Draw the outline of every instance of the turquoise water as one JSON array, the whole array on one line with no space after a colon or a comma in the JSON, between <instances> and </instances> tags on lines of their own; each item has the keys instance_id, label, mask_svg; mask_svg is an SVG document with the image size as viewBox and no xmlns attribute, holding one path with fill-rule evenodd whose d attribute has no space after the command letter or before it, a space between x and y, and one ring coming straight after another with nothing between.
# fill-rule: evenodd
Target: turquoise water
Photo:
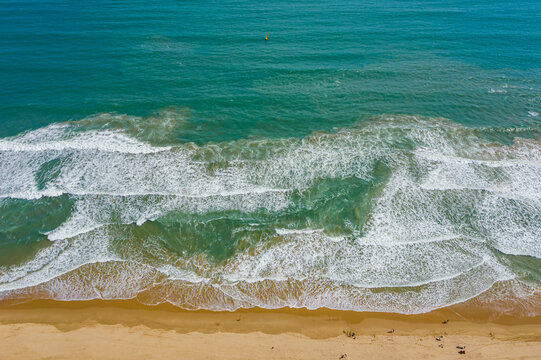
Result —
<instances>
[{"instance_id":1,"label":"turquoise water","mask_svg":"<svg viewBox=\"0 0 541 360\"><path fill-rule=\"evenodd\" d=\"M541 4L537 1L428 1L380 1L315 2L179 1L146 2L98 1L80 5L65 1L4 1L0 3L0 244L0 299L54 298L59 300L136 298L145 303L170 302L183 308L234 309L241 307L306 307L419 313L476 297L529 300L541 283Z\"/></svg>"}]
</instances>

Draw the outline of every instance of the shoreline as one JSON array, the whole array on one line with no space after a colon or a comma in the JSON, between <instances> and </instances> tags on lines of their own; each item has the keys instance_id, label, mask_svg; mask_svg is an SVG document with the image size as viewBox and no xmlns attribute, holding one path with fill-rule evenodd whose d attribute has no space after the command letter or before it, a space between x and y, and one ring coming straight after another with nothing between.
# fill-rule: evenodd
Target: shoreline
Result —
<instances>
[{"instance_id":1,"label":"shoreline","mask_svg":"<svg viewBox=\"0 0 541 360\"><path fill-rule=\"evenodd\" d=\"M417 315L344 311L324 309L313 310L288 308L269 310L257 308L218 312L203 310L184 310L169 304L145 305L133 300L107 300L73 301L36 300L15 305L0 304L0 331L8 336L0 338L0 347L3 351L3 359L73 359L179 359L253 359L316 359L323 358L336 359L347 353L347 359L378 358L444 358L456 359L459 355L456 346L466 346L466 353L462 358L534 359L541 352L541 316L529 317L503 316L495 320L479 317L475 310L468 316L464 307L453 306ZM346 336L343 331L355 331L355 339Z\"/></svg>"}]
</instances>

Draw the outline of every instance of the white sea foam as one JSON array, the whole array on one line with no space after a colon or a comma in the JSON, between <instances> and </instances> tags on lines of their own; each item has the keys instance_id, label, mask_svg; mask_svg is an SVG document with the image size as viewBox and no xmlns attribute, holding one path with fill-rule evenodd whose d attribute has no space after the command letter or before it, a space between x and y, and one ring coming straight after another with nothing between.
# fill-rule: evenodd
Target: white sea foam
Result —
<instances>
[{"instance_id":1,"label":"white sea foam","mask_svg":"<svg viewBox=\"0 0 541 360\"><path fill-rule=\"evenodd\" d=\"M255 189L255 191L247 192L234 192L222 194L207 194L199 196L168 196L143 194L135 196L116 196L105 195L85 196L78 200L71 216L57 228L47 233L49 240L53 241L72 237L114 222L122 224L134 223L140 225L149 220L153 220L170 211L180 211L188 213L199 213L232 209L240 210L249 212L263 207L269 211L276 211L288 205L289 201L287 191Z\"/></svg>"},{"instance_id":2,"label":"white sea foam","mask_svg":"<svg viewBox=\"0 0 541 360\"><path fill-rule=\"evenodd\" d=\"M275 229L276 233L279 235L301 234L310 234L319 233L323 232L323 229Z\"/></svg>"},{"instance_id":3,"label":"white sea foam","mask_svg":"<svg viewBox=\"0 0 541 360\"><path fill-rule=\"evenodd\" d=\"M53 242L25 265L0 269L0 292L37 291L58 299L125 298L147 295L150 302L168 301L184 307L226 309L254 306L271 307L289 306L314 308L324 306L341 309L419 312L469 299L491 287L495 282L515 278L515 274L494 254L493 247L506 254L541 256L541 146L537 140L516 139L512 145L489 143L478 136L476 132L445 120L391 115L332 133L316 133L303 139L248 140L206 145L185 144L172 147L155 147L113 129L75 131L72 125L54 125L0 141L0 197L32 200L66 194L75 202L68 220L46 234ZM322 180L359 180L372 182L379 165L390 171L369 202L370 212L364 221L346 220L347 235L327 231L322 224L310 223L300 226L271 223L266 238L218 264L200 256L173 255L156 248L149 250L153 257L131 252L120 255L109 247L125 224L141 225L174 212L194 215L228 211L277 213L295 210L299 196L306 202ZM114 269L110 276L103 276L104 269ZM358 204L350 203L354 213ZM253 227L261 224L251 221Z\"/></svg>"},{"instance_id":4,"label":"white sea foam","mask_svg":"<svg viewBox=\"0 0 541 360\"><path fill-rule=\"evenodd\" d=\"M51 125L43 129L36 130L14 138L0 139L0 151L9 152L35 152L58 151L74 150L87 151L92 151L115 152L136 154L145 153L152 153L169 150L169 147L153 147L129 137L122 133L113 131L87 131L83 133L78 133L69 131L70 127L66 126Z\"/></svg>"},{"instance_id":5,"label":"white sea foam","mask_svg":"<svg viewBox=\"0 0 541 360\"><path fill-rule=\"evenodd\" d=\"M86 264L116 260L121 260L118 256L109 251L109 243L110 235L106 229L101 230L85 237L76 238L71 241L64 240L53 243L52 245L43 249L30 261L20 266L13 266L0 269L0 291L12 290L35 286L52 280L64 274L74 270Z\"/></svg>"},{"instance_id":6,"label":"white sea foam","mask_svg":"<svg viewBox=\"0 0 541 360\"><path fill-rule=\"evenodd\" d=\"M23 289L2 285L3 294L32 296L32 294L65 300L131 298L150 291L143 300L149 302L169 302L188 308L227 309L256 306L274 308L286 306L315 308L323 306L346 310L397 311L407 313L422 312L470 298L487 289L497 281L512 278L511 274L501 265L487 258L488 252L481 245L462 240L451 240L452 244L434 243L428 248L422 244L400 245L393 248L377 246L360 246L358 241L331 242L321 233L289 233L286 241L274 245L262 244L253 251L242 252L222 265L212 266L202 257L193 264L202 274L185 269L191 261L178 263L174 266L112 260L102 264L83 261L86 251L94 252L93 256L104 251L84 247L84 242L77 242L65 255L71 259L78 258L79 265L64 272L55 272L56 276L45 283L35 284L26 280L25 284L36 287ZM66 261L64 256L39 270L37 274L56 269L54 265Z\"/></svg>"}]
</instances>

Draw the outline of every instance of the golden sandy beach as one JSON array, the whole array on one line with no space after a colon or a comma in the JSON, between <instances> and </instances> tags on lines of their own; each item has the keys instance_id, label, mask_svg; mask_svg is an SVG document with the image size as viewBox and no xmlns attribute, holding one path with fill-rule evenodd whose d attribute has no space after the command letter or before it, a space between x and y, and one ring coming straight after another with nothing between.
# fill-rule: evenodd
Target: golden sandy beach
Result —
<instances>
[{"instance_id":1,"label":"golden sandy beach","mask_svg":"<svg viewBox=\"0 0 541 360\"><path fill-rule=\"evenodd\" d=\"M478 318L465 312L456 306L420 315L405 315L374 313L361 313L325 310L241 310L233 312L187 311L168 305L146 306L133 301L99 301L77 302L36 301L14 306L1 306L0 311L0 359L251 359L338 359L342 356L349 359L541 359L541 317L502 317L495 321ZM466 354L459 354L456 346L465 346ZM343 331L355 331L355 337L347 337Z\"/></svg>"}]
</instances>

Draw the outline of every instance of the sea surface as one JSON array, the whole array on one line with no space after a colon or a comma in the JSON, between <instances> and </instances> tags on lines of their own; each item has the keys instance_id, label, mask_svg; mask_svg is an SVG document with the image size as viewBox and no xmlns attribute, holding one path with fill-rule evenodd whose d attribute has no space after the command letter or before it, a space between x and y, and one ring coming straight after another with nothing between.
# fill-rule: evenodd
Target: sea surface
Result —
<instances>
[{"instance_id":1,"label":"sea surface","mask_svg":"<svg viewBox=\"0 0 541 360\"><path fill-rule=\"evenodd\" d=\"M541 305L530 301L541 289L541 2L537 0L500 1L414 0L256 1L95 1L1 0L0 11L0 301L22 301L39 298L63 300L106 299L136 299L146 304L170 303L186 309L232 310L243 307L331 309L419 313L476 298L488 302L510 299L531 313L541 313Z\"/></svg>"}]
</instances>

